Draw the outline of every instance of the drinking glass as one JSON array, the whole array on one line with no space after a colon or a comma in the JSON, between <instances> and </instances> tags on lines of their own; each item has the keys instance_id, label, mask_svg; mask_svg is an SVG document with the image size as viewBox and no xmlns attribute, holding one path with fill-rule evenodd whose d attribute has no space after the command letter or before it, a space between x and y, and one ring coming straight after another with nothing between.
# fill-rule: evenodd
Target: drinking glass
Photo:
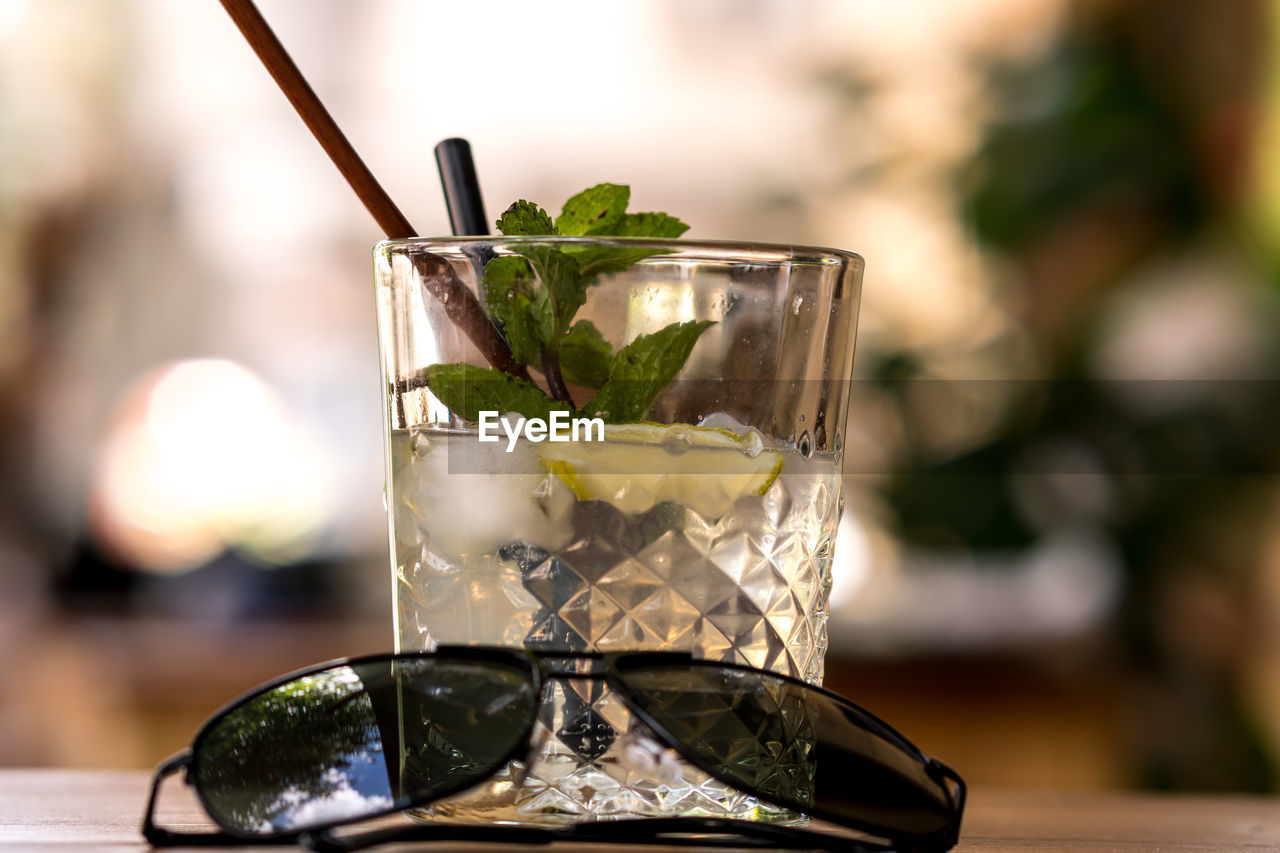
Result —
<instances>
[{"instance_id":1,"label":"drinking glass","mask_svg":"<svg viewBox=\"0 0 1280 853\"><path fill-rule=\"evenodd\" d=\"M841 510L841 458L863 262L857 255L837 250L761 244L564 237L497 237L383 241L374 250L386 430L387 489L397 651L432 649L438 644L504 645L546 652L685 651L699 658L745 664L821 683L834 539ZM573 322L590 322L619 360L627 346L674 323L709 321L678 373L633 423L584 430L574 442L536 441L535 431L483 441L479 426L447 408L425 381L433 364L488 364L423 271L442 261L483 305L487 265L504 256L532 257L541 251L612 260L591 283ZM478 788L431 806L423 817L549 823L627 816L714 815L786 821L790 816L705 776L654 741L599 680L553 681L542 699L533 752ZM575 407L583 408L605 376L567 383ZM410 721L401 756L411 756L425 721ZM546 388L540 364L531 364L530 379Z\"/></svg>"}]
</instances>

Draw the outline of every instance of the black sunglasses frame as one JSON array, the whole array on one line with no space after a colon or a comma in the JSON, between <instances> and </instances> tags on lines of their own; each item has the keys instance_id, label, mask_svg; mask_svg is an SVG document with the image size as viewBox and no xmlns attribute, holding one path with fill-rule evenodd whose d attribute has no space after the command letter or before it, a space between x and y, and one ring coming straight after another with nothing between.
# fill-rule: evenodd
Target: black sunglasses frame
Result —
<instances>
[{"instance_id":1,"label":"black sunglasses frame","mask_svg":"<svg viewBox=\"0 0 1280 853\"><path fill-rule=\"evenodd\" d=\"M141 830L146 841L156 847L187 845L214 846L303 844L316 850L353 850L384 843L419 840L484 841L531 844L571 841L699 846L786 847L840 851L942 851L954 846L958 838L967 789L960 775L939 760L928 757L892 726L845 697L797 678L744 665L700 659L683 652L543 652L516 648L446 645L432 651L385 653L332 660L287 673L245 692L216 710L197 731L191 747L161 763L154 771ZM298 678L345 666L413 660L491 662L523 668L539 698L549 679L603 681L621 697L625 705L663 744L712 778L771 804L887 840L888 845L794 827L727 818L637 818L575 824L562 827L484 826L457 824L424 824L369 831L361 835L338 837L331 830L382 817L443 799L481 784L485 779L471 780L426 799L399 804L355 819L345 819L275 836L244 835L221 825L193 778L203 739L225 716L248 702ZM655 666L695 666L750 673L786 682L823 695L857 717L859 722L921 764L927 776L937 783L949 801L954 819L943 831L925 834L887 833L881 828L864 826L817 806L802 806L740 787L686 746L643 709L625 680L625 670ZM155 824L155 810L163 780L181 770L205 812L220 827L220 832L178 832ZM517 742L490 770L487 779L511 761L526 757L537 720L538 703L534 703ZM583 672L579 664L594 661L599 665Z\"/></svg>"}]
</instances>

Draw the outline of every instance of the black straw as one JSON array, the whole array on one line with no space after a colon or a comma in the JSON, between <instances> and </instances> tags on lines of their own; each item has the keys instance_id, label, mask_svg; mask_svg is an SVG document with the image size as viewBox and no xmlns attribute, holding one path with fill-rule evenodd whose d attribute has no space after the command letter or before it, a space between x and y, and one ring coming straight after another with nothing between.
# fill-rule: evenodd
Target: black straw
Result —
<instances>
[{"instance_id":1,"label":"black straw","mask_svg":"<svg viewBox=\"0 0 1280 853\"><path fill-rule=\"evenodd\" d=\"M458 236L482 236L490 233L470 146L466 139L454 137L443 140L434 148L453 235Z\"/></svg>"}]
</instances>

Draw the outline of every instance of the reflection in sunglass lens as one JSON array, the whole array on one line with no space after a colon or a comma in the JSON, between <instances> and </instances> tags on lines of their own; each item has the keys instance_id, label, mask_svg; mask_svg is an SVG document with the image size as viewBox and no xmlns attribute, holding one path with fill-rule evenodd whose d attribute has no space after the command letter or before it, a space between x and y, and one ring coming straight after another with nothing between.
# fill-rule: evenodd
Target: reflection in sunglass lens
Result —
<instances>
[{"instance_id":1,"label":"reflection in sunglass lens","mask_svg":"<svg viewBox=\"0 0 1280 853\"><path fill-rule=\"evenodd\" d=\"M209 812L225 828L245 836L267 836L356 819L457 792L493 774L522 738L532 719L537 696L529 675L517 666L498 662L433 659L384 660L332 667L277 686L242 703L212 723L196 740L193 780Z\"/></svg>"},{"instance_id":2,"label":"reflection in sunglass lens","mask_svg":"<svg viewBox=\"0 0 1280 853\"><path fill-rule=\"evenodd\" d=\"M766 674L721 667L696 665L626 668L622 678L629 698L681 744L694 761L735 787L759 793L783 805L803 811L813 810L891 835L927 835L945 830L952 818L945 791L926 774L922 763L876 731L876 726L853 709L819 691Z\"/></svg>"}]
</instances>

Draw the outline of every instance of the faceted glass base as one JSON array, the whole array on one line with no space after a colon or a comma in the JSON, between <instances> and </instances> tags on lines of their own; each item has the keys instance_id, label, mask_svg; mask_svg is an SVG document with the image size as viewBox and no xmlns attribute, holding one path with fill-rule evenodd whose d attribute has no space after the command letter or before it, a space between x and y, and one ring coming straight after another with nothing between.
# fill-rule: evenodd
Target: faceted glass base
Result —
<instances>
[{"instance_id":1,"label":"faceted glass base","mask_svg":"<svg viewBox=\"0 0 1280 853\"><path fill-rule=\"evenodd\" d=\"M513 761L486 784L409 813L416 818L457 822L553 824L620 818L669 816L673 815L731 817L787 823L804 820L800 815L759 801L715 780L654 739L608 687L599 681L556 679L546 685L552 696L543 702L543 715L532 736L533 754L528 761Z\"/></svg>"}]
</instances>

